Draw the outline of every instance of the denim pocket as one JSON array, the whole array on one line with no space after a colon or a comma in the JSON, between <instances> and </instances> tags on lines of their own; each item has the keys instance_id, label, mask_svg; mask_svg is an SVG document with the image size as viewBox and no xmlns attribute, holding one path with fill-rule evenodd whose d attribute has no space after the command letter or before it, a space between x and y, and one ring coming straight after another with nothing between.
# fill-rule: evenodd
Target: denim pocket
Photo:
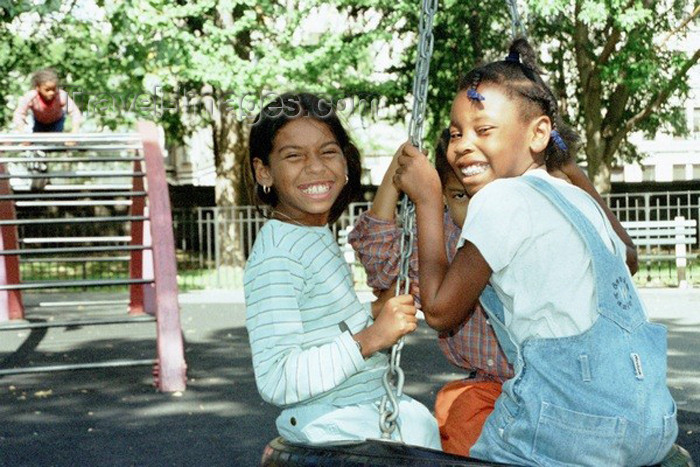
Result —
<instances>
[{"instance_id":1,"label":"denim pocket","mask_svg":"<svg viewBox=\"0 0 700 467\"><path fill-rule=\"evenodd\" d=\"M660 439L656 454L648 463L651 464L657 464L661 462L670 450L678 435L677 412L677 407L675 401L673 401L671 414L664 416L663 426L663 430L659 439Z\"/></svg>"},{"instance_id":2,"label":"denim pocket","mask_svg":"<svg viewBox=\"0 0 700 467\"><path fill-rule=\"evenodd\" d=\"M601 416L578 412L563 408L543 401L537 426L533 448L533 457L542 464L548 466L589 465L596 466L620 464L621 448L624 439L627 423L624 418Z\"/></svg>"}]
</instances>

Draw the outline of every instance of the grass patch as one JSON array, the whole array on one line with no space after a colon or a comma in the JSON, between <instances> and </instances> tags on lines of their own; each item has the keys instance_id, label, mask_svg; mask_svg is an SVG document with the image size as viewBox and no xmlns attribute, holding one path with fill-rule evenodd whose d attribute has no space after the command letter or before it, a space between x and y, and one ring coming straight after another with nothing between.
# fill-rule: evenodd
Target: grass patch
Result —
<instances>
[{"instance_id":1,"label":"grass patch","mask_svg":"<svg viewBox=\"0 0 700 467\"><path fill-rule=\"evenodd\" d=\"M112 262L58 262L20 263L22 281L81 280L116 279L129 277L128 261ZM178 266L178 286L181 291L212 289L224 289L239 290L243 288L243 277L244 269L240 267L225 266L207 268L191 261L182 261ZM675 260L658 260L640 261L640 269L633 279L638 287L676 287L678 283ZM351 268L356 289L361 290L368 290L366 272L359 263L354 263ZM686 271L686 281L692 285L700 285L700 259L689 261ZM127 290L129 286L104 286L99 290L118 291ZM85 290L85 287L61 288L66 291L75 290Z\"/></svg>"}]
</instances>

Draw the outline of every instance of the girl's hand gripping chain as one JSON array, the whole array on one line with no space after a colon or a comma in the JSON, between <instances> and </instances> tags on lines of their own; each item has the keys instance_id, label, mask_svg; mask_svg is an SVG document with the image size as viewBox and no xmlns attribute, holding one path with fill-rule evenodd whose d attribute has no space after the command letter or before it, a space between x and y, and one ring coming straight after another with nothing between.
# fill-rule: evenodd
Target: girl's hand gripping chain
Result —
<instances>
[{"instance_id":1,"label":"girl's hand gripping chain","mask_svg":"<svg viewBox=\"0 0 700 467\"><path fill-rule=\"evenodd\" d=\"M442 188L438 174L434 167L430 163L425 155L409 143L405 143L399 150L400 154L398 158L398 166L393 178L394 185L401 191L407 194L417 206L426 203L433 203L441 207L436 211L441 213L442 199Z\"/></svg>"},{"instance_id":2,"label":"girl's hand gripping chain","mask_svg":"<svg viewBox=\"0 0 700 467\"><path fill-rule=\"evenodd\" d=\"M391 298L385 302L374 323L355 335L355 339L361 344L363 357L367 357L378 351L391 347L394 344L402 337L416 330L417 326L416 308L414 304L413 296L409 295L400 295Z\"/></svg>"}]
</instances>

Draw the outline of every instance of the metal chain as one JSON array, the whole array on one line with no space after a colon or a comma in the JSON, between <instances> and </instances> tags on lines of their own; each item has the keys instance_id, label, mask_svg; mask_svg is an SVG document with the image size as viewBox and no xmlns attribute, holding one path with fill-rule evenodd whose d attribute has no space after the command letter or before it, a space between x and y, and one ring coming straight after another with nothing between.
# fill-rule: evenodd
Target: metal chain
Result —
<instances>
[{"instance_id":1,"label":"metal chain","mask_svg":"<svg viewBox=\"0 0 700 467\"><path fill-rule=\"evenodd\" d=\"M516 0L507 0L507 4L509 9L512 22L512 35L513 39L520 37L527 37L526 31L524 25L521 20L518 10Z\"/></svg>"},{"instance_id":2,"label":"metal chain","mask_svg":"<svg viewBox=\"0 0 700 467\"><path fill-rule=\"evenodd\" d=\"M422 151L422 133L426 110L430 60L433 50L434 37L432 33L434 16L438 7L438 0L422 0L422 5L419 26L419 41L413 86L413 95L414 99L409 127L409 136L412 144ZM399 414L398 398L402 395L405 376L400 366L401 352L405 340L401 338L392 348L389 366L383 378L383 383L386 393L382 398L380 404L380 427L383 439L391 439ZM414 245L414 235L415 207L405 194L402 199L398 218L402 231L400 250L401 254L396 289L396 294L405 294L409 292L410 283L409 274L410 261Z\"/></svg>"}]
</instances>

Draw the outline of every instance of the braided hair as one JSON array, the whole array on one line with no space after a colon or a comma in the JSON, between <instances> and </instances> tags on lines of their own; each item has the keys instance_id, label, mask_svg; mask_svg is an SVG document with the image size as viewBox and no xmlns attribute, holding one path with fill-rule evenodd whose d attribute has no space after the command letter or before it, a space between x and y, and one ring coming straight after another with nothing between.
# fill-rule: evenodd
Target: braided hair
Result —
<instances>
[{"instance_id":1,"label":"braided hair","mask_svg":"<svg viewBox=\"0 0 700 467\"><path fill-rule=\"evenodd\" d=\"M519 99L522 119L529 120L543 114L551 118L552 130L550 140L544 152L547 169L556 169L574 157L580 141L579 137L561 118L555 96L541 77L542 72L538 66L535 52L526 39L520 38L513 41L509 49L509 53L505 60L493 62L473 69L460 80L458 90L466 90L468 98L477 101L485 99L477 91L480 84L488 83L501 87L511 99Z\"/></svg>"}]
</instances>

